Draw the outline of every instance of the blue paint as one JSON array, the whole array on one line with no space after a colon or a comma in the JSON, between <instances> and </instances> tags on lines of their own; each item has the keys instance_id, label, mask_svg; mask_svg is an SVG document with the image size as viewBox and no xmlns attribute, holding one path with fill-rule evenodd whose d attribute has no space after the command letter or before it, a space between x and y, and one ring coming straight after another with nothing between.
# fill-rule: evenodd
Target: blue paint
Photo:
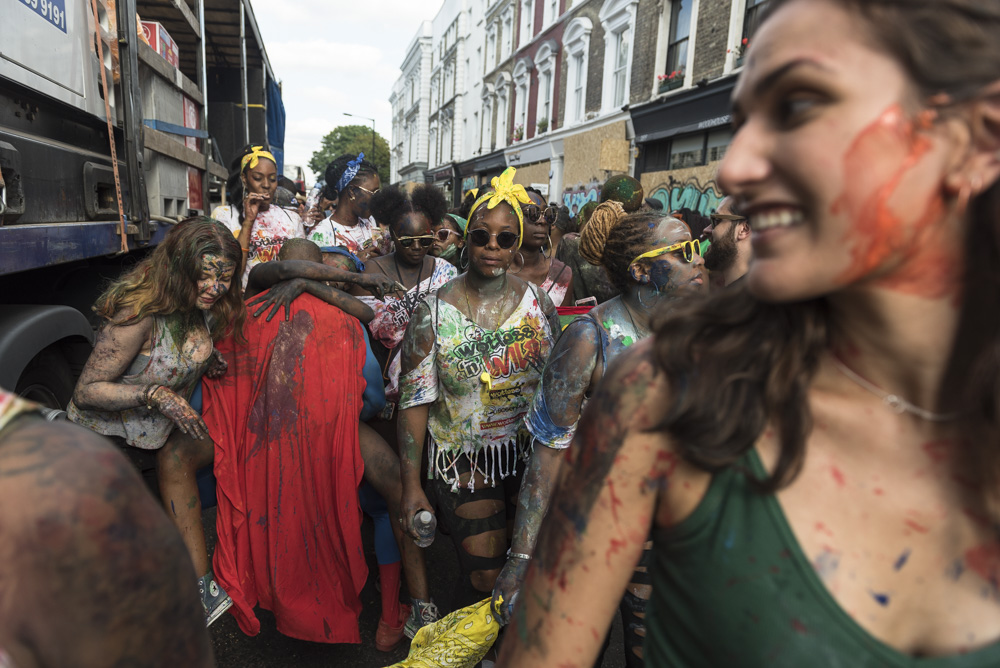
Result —
<instances>
[{"instance_id":1,"label":"blue paint","mask_svg":"<svg viewBox=\"0 0 1000 668\"><path fill-rule=\"evenodd\" d=\"M896 561L893 568L897 571L901 570L906 564L911 553L910 549L906 549L899 557Z\"/></svg>"},{"instance_id":2,"label":"blue paint","mask_svg":"<svg viewBox=\"0 0 1000 668\"><path fill-rule=\"evenodd\" d=\"M176 516L176 512L173 500L172 499L170 503L171 505L171 509L173 516L177 517Z\"/></svg>"},{"instance_id":3,"label":"blue paint","mask_svg":"<svg viewBox=\"0 0 1000 668\"><path fill-rule=\"evenodd\" d=\"M957 581L965 571L965 565L961 559L956 559L949 568L946 573L951 579Z\"/></svg>"},{"instance_id":4,"label":"blue paint","mask_svg":"<svg viewBox=\"0 0 1000 668\"><path fill-rule=\"evenodd\" d=\"M890 597L886 594L882 594L871 591L870 593L877 603L884 607L888 606L890 601Z\"/></svg>"}]
</instances>

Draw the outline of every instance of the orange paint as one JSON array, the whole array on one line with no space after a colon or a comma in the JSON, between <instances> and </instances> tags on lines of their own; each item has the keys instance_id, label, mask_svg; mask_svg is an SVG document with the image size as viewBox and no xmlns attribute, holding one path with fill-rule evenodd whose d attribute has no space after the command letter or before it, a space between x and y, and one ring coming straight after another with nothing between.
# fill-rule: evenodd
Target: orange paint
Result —
<instances>
[{"instance_id":1,"label":"orange paint","mask_svg":"<svg viewBox=\"0 0 1000 668\"><path fill-rule=\"evenodd\" d=\"M911 529L920 533L925 534L929 532L929 528L907 518L904 523Z\"/></svg>"},{"instance_id":2,"label":"orange paint","mask_svg":"<svg viewBox=\"0 0 1000 668\"><path fill-rule=\"evenodd\" d=\"M842 488L846 485L845 475L835 466L831 466L831 474L838 486Z\"/></svg>"},{"instance_id":3,"label":"orange paint","mask_svg":"<svg viewBox=\"0 0 1000 668\"><path fill-rule=\"evenodd\" d=\"M932 441L924 444L921 448L932 461L936 463L942 463L950 459L957 444L953 439L941 439L940 440Z\"/></svg>"},{"instance_id":4,"label":"orange paint","mask_svg":"<svg viewBox=\"0 0 1000 668\"><path fill-rule=\"evenodd\" d=\"M916 221L902 220L889 204L904 178L932 148L931 141L923 134L934 118L928 111L920 115L916 121L907 118L899 104L894 104L858 135L844 158L844 192L831 208L832 213L849 215L853 223L844 241L851 245L852 265L838 278L845 283L851 283L868 275L893 257L902 262L891 274L878 279L877 285L908 294L930 298L942 298L956 295L960 284L960 263L953 240L949 240L940 222L945 208L941 193L935 192L923 208L923 215ZM862 201L854 202L851 194L870 191L871 165L889 160L898 157L899 168Z\"/></svg>"}]
</instances>

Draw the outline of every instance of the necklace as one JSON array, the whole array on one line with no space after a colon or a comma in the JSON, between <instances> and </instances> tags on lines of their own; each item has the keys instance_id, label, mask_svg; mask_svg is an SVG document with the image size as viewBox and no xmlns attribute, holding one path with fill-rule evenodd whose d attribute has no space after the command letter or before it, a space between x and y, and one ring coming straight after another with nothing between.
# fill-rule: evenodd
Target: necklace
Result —
<instances>
[{"instance_id":1,"label":"necklace","mask_svg":"<svg viewBox=\"0 0 1000 668\"><path fill-rule=\"evenodd\" d=\"M639 329L634 320L630 310L627 304L623 298L621 302L635 333L638 338L643 338L643 331ZM648 335L648 331L645 333Z\"/></svg>"},{"instance_id":2,"label":"necklace","mask_svg":"<svg viewBox=\"0 0 1000 668\"><path fill-rule=\"evenodd\" d=\"M897 414L909 413L924 420L935 422L944 422L954 420L960 416L960 412L944 413L935 413L922 408L897 395L886 392L852 370L838 358L834 357L834 362L842 373L858 385L881 399L884 405Z\"/></svg>"},{"instance_id":3,"label":"necklace","mask_svg":"<svg viewBox=\"0 0 1000 668\"><path fill-rule=\"evenodd\" d=\"M500 322L500 318L502 318L505 308L506 300L507 296L506 292L507 282L507 278L505 274L503 284L500 290L501 293L500 306L495 326L489 331L495 331L499 328ZM465 295L469 319L481 330L485 329L474 320L471 305L468 294L469 292L469 287L466 279L465 288L466 286Z\"/></svg>"},{"instance_id":4,"label":"necklace","mask_svg":"<svg viewBox=\"0 0 1000 668\"><path fill-rule=\"evenodd\" d=\"M399 283L405 287L406 283L403 279L398 261L394 252L393 254L393 260L397 275L399 279ZM417 276L417 280L414 288L419 289L422 279L422 274L425 260L422 258ZM377 266L381 268L381 264Z\"/></svg>"}]
</instances>

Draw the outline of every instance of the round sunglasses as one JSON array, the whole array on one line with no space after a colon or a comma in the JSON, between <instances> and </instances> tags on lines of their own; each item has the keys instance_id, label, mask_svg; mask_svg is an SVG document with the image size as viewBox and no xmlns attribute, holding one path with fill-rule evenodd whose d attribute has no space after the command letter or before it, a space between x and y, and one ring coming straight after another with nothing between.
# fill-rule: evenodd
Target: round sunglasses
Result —
<instances>
[{"instance_id":1,"label":"round sunglasses","mask_svg":"<svg viewBox=\"0 0 1000 668\"><path fill-rule=\"evenodd\" d=\"M521 208L526 220L533 223L543 218L545 222L551 225L555 222L559 211L556 207L548 206L543 208L531 203Z\"/></svg>"},{"instance_id":2,"label":"round sunglasses","mask_svg":"<svg viewBox=\"0 0 1000 668\"><path fill-rule=\"evenodd\" d=\"M503 231L499 233L492 234L481 228L469 231L468 236L469 241L474 245L478 247L484 247L488 245L491 238L496 237L498 246L502 249L511 249L518 241L518 235L510 231Z\"/></svg>"}]
</instances>

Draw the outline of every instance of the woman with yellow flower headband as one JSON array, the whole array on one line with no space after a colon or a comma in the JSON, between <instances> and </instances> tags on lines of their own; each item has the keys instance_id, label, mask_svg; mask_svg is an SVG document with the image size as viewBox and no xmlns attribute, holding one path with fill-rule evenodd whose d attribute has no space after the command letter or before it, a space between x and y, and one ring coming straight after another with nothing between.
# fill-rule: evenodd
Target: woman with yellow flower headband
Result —
<instances>
[{"instance_id":1,"label":"woman with yellow flower headband","mask_svg":"<svg viewBox=\"0 0 1000 668\"><path fill-rule=\"evenodd\" d=\"M459 557L461 575L451 604L456 609L489 597L496 578L504 564L508 542L507 524L512 520L524 462L531 453L523 422L558 330L555 306L544 292L507 272L521 243L524 222L521 204L530 201L522 186L513 184L514 169L492 180L492 188L482 190L473 207L466 232L469 271L444 285L416 308L402 345L402 365L399 430L403 493L400 519L406 531L416 538L412 520L420 510L438 511L438 517L449 529ZM426 492L421 485L421 462L427 433L430 466Z\"/></svg>"},{"instance_id":2,"label":"woman with yellow flower headband","mask_svg":"<svg viewBox=\"0 0 1000 668\"><path fill-rule=\"evenodd\" d=\"M258 264L275 259L283 244L288 238L304 238L305 232L302 221L296 213L277 206L271 206L276 195L278 174L275 157L259 145L248 145L233 161L227 187L228 205L217 207L212 213L212 217L227 226L238 240L245 259L241 286L245 287L251 269Z\"/></svg>"}]
</instances>

